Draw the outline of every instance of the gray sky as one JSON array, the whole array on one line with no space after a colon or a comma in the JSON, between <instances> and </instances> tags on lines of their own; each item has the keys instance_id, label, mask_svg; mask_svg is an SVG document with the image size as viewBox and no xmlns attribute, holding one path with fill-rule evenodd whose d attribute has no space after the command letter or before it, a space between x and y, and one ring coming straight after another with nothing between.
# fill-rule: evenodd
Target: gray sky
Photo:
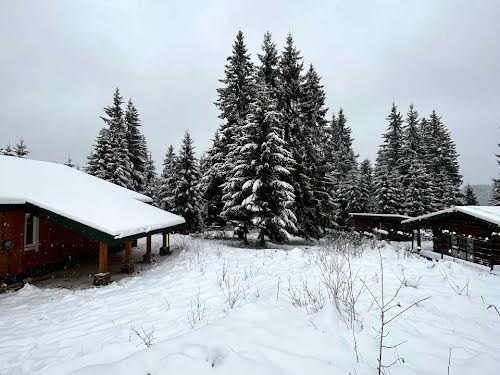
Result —
<instances>
[{"instance_id":1,"label":"gray sky","mask_svg":"<svg viewBox=\"0 0 500 375\"><path fill-rule=\"evenodd\" d=\"M499 174L494 156L500 137L500 1L305 1L248 1L242 4L236 1L60 1L2 0L0 7L0 146L23 137L31 149L33 158L61 162L70 154L75 161L82 163L103 124L99 117L103 107L111 102L113 90L117 85L125 98L132 97L142 117L143 129L154 159L160 162L168 145L178 146L185 129L191 132L199 151L206 150L219 123L214 105L219 78L223 77L224 66L238 28L244 32L249 50L254 54L259 51L264 32L270 29L281 51L287 31L292 31L306 64L313 63L323 78L329 109L344 108L355 138L355 147L360 156L374 159L392 101L396 102L404 114L412 101L420 113L427 116L433 108L442 116L456 141L465 182L486 183Z\"/></svg>"}]
</instances>

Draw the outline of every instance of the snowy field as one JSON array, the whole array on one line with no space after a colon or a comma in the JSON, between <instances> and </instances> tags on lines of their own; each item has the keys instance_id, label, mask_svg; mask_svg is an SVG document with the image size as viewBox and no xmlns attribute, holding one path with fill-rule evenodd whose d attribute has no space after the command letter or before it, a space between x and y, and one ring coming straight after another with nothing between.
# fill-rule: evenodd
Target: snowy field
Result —
<instances>
[{"instance_id":1,"label":"snowy field","mask_svg":"<svg viewBox=\"0 0 500 375\"><path fill-rule=\"evenodd\" d=\"M386 325L385 345L398 347L383 349L383 364L396 362L390 369L391 374L448 374L473 374L500 374L500 316L492 305L500 308L500 277L468 266L448 261L429 261L387 244L364 244L345 253L339 251L343 246L302 246L262 250L237 248L228 243L174 236L173 243L178 249L175 254L136 276L122 279L106 287L71 290L27 285L19 291L0 295L0 375L43 374L135 374L270 374L376 374L379 345L376 329L380 328L380 312L370 292L380 301L382 279L379 261L379 247L384 263L384 293L386 302L401 288L386 316L388 320L418 300L429 297ZM344 280L353 280L351 291L335 283L348 270L347 253L350 259L351 273ZM358 297L353 322L349 296ZM156 249L161 238L155 236Z\"/></svg>"}]
</instances>

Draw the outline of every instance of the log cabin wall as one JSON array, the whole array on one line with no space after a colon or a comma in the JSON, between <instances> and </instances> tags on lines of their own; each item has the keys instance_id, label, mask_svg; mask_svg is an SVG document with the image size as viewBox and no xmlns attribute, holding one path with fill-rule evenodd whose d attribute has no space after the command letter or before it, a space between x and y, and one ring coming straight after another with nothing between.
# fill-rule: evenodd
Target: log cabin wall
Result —
<instances>
[{"instance_id":1,"label":"log cabin wall","mask_svg":"<svg viewBox=\"0 0 500 375\"><path fill-rule=\"evenodd\" d=\"M500 243L498 235L492 236L492 233L498 232L500 228L494 226L478 219L461 213L454 213L456 214L447 215L437 219L432 222L431 227L433 231L433 250L436 252L484 265L489 267L500 264Z\"/></svg>"},{"instance_id":2,"label":"log cabin wall","mask_svg":"<svg viewBox=\"0 0 500 375\"><path fill-rule=\"evenodd\" d=\"M25 221L25 212L22 210L13 210L11 211L0 211L0 279L4 278L8 275L29 275L45 268L50 265L66 263L71 259L72 261L84 256L97 256L98 252L98 243L90 241L86 238L70 230L43 219L39 219L38 236L38 249L25 249L24 245ZM14 247L10 250L5 250L2 245L7 240L12 240Z\"/></svg>"},{"instance_id":3,"label":"log cabin wall","mask_svg":"<svg viewBox=\"0 0 500 375\"><path fill-rule=\"evenodd\" d=\"M411 241L411 236L403 235L397 232L408 232L408 230L404 229L401 223L402 219L400 218L385 217L367 216L365 217L359 216L353 217L354 229L359 232L365 232L374 233L374 229L381 229L387 231L388 235L379 234L380 238L395 241Z\"/></svg>"}]
</instances>

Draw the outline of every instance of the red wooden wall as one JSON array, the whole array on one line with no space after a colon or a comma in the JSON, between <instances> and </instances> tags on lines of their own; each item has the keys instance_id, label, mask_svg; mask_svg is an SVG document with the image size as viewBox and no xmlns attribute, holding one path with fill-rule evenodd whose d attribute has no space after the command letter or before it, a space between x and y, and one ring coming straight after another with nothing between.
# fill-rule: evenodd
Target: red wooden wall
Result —
<instances>
[{"instance_id":1,"label":"red wooden wall","mask_svg":"<svg viewBox=\"0 0 500 375\"><path fill-rule=\"evenodd\" d=\"M97 256L98 252L98 243L90 241L84 237L70 230L42 219L39 220L39 242L38 251L24 249L24 234L25 212L18 209L18 211L0 211L0 278L4 277L8 274L23 274L51 263L62 263L67 261L70 256L73 259L83 256L92 255ZM1 246L4 240L14 240L14 248L10 251L5 251Z\"/></svg>"}]
</instances>

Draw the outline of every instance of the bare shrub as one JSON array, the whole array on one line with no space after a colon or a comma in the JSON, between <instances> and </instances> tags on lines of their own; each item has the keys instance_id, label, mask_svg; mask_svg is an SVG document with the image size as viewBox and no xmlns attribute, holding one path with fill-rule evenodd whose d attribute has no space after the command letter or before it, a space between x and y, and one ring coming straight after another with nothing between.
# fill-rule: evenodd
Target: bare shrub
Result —
<instances>
[{"instance_id":1,"label":"bare shrub","mask_svg":"<svg viewBox=\"0 0 500 375\"><path fill-rule=\"evenodd\" d=\"M384 340L389 334L387 327L390 323L410 309L422 302L430 298L430 296L426 297L415 302L404 308L390 318L388 315L389 311L396 308L402 308L402 305L398 302L395 301L405 283L401 282L397 289L391 297L388 300L385 295L384 284L384 268L382 256L379 249L379 258L381 277L380 298L376 297L370 288L366 284L364 280L363 283L370 294L379 311L380 317L380 323L379 327L373 329L379 334L379 341L378 368L377 366L378 375L386 374L390 367L398 363L404 363L404 359L398 355L394 361L388 364L383 363L383 355L384 349L396 349L406 341L399 342L398 344L392 345L388 345Z\"/></svg>"},{"instance_id":2,"label":"bare shrub","mask_svg":"<svg viewBox=\"0 0 500 375\"><path fill-rule=\"evenodd\" d=\"M234 275L226 274L225 279L220 278L221 282L220 287L223 293L227 306L231 309L240 305L247 299L247 294L248 286L245 286L241 281L239 275Z\"/></svg>"},{"instance_id":3,"label":"bare shrub","mask_svg":"<svg viewBox=\"0 0 500 375\"><path fill-rule=\"evenodd\" d=\"M467 280L464 284L460 284L453 279L450 274L449 274L441 267L439 270L444 279L445 279L452 290L458 295L463 295L470 296L469 291L470 280Z\"/></svg>"},{"instance_id":4,"label":"bare shrub","mask_svg":"<svg viewBox=\"0 0 500 375\"><path fill-rule=\"evenodd\" d=\"M229 264L226 258L223 259L222 267L220 270L216 271L216 281L218 286L221 287L222 287L222 285L226 280L228 276L229 268Z\"/></svg>"},{"instance_id":5,"label":"bare shrub","mask_svg":"<svg viewBox=\"0 0 500 375\"><path fill-rule=\"evenodd\" d=\"M422 279L422 275L417 278L408 278L405 274L405 268L404 266L400 264L399 266L401 271L401 273L399 277L400 282L402 283L404 287L407 287L418 288Z\"/></svg>"},{"instance_id":6,"label":"bare shrub","mask_svg":"<svg viewBox=\"0 0 500 375\"><path fill-rule=\"evenodd\" d=\"M206 311L206 306L205 302L201 300L200 296L200 292L199 290L190 303L189 308L187 312L187 318L191 328L193 328L205 319Z\"/></svg>"},{"instance_id":7,"label":"bare shrub","mask_svg":"<svg viewBox=\"0 0 500 375\"><path fill-rule=\"evenodd\" d=\"M152 327L148 330L146 330L141 325L141 329L131 328L131 330L140 340L139 344L136 346L140 346L142 344L146 346L146 347L150 347L152 345L154 338L155 340L154 332L155 334L155 329L156 328Z\"/></svg>"},{"instance_id":8,"label":"bare shrub","mask_svg":"<svg viewBox=\"0 0 500 375\"><path fill-rule=\"evenodd\" d=\"M310 287L306 279L301 276L300 279L300 286L293 286L289 276L288 281L288 287L287 292L290 300L294 306L304 307L309 314L315 313L323 309L325 304L326 298L322 291L321 285L319 282L317 287Z\"/></svg>"}]
</instances>

